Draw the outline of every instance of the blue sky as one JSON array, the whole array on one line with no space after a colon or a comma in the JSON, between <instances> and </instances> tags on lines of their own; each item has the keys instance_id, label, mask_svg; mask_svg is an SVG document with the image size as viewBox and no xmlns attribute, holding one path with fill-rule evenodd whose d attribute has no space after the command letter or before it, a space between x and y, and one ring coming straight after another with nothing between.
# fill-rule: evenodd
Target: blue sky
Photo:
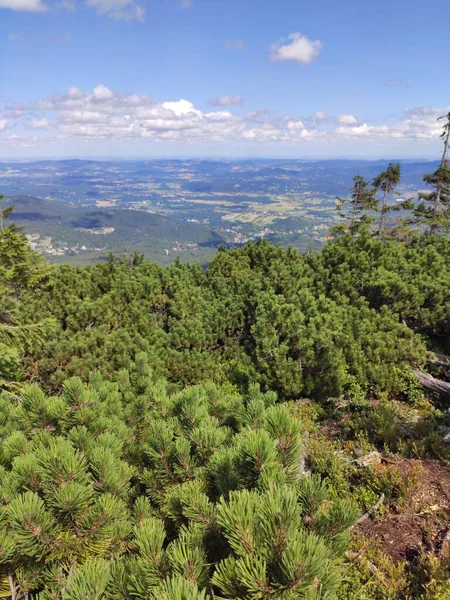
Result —
<instances>
[{"instance_id":1,"label":"blue sky","mask_svg":"<svg viewBox=\"0 0 450 600\"><path fill-rule=\"evenodd\" d=\"M288 156L435 157L439 149L437 117L448 109L450 102L450 74L448 70L450 2L444 0L141 0L0 0L0 156Z\"/></svg>"}]
</instances>

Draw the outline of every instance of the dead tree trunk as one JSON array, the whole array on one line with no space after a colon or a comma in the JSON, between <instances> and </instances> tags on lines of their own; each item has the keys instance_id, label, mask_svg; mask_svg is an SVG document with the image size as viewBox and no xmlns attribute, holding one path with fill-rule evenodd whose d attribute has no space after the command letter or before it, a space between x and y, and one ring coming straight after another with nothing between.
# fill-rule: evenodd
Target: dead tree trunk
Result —
<instances>
[{"instance_id":1,"label":"dead tree trunk","mask_svg":"<svg viewBox=\"0 0 450 600\"><path fill-rule=\"evenodd\" d=\"M428 389L438 393L450 396L450 383L436 378L429 374L422 371L418 369L415 369L415 373L416 377L421 384Z\"/></svg>"}]
</instances>

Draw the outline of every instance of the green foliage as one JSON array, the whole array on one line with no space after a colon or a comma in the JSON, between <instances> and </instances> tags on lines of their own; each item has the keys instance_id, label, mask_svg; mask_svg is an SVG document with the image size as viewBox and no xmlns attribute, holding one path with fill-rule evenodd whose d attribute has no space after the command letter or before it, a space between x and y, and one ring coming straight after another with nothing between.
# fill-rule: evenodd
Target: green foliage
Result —
<instances>
[{"instance_id":1,"label":"green foliage","mask_svg":"<svg viewBox=\"0 0 450 600\"><path fill-rule=\"evenodd\" d=\"M285 405L275 405L276 397L253 385L246 396L227 396L211 383L168 394L166 387L148 375L133 385L133 370L120 373L120 382L110 383L95 375L87 387L77 377L67 381L59 398L46 395L35 384L22 389L19 403L5 395L2 400L3 439L1 457L0 567L21 593L30 592L42 598L156 598L210 598L213 589L217 597L260 598L266 594L280 598L288 594L301 598L332 598L339 586L343 552L348 545L347 532L359 513L355 505L344 499L333 498L327 485L318 478L301 475L299 467L302 444L302 427ZM141 388L146 388L147 407L142 422L133 417L142 402ZM233 422L228 421L230 407L242 416ZM23 574L34 570L40 575L31 582Z\"/></svg>"},{"instance_id":2,"label":"green foliage","mask_svg":"<svg viewBox=\"0 0 450 600\"><path fill-rule=\"evenodd\" d=\"M374 190L383 192L383 198L380 213L379 232L383 231L385 215L390 209L387 201L388 195L393 193L401 178L401 168L399 163L389 163L387 169L374 178L373 182Z\"/></svg>"},{"instance_id":3,"label":"green foliage","mask_svg":"<svg viewBox=\"0 0 450 600\"><path fill-rule=\"evenodd\" d=\"M13 225L5 227L4 222L12 212L12 207L0 210L0 388L4 387L9 388L13 386L12 382L20 379L20 366L21 359L25 352L39 349L45 337L50 334L53 327L53 320L48 314L43 317L42 322L37 323L35 315L18 320L22 305L22 298L25 290L39 293L43 286L48 285L51 274L50 267L43 264L42 257L28 247L26 239L18 228Z\"/></svg>"},{"instance_id":4,"label":"green foliage","mask_svg":"<svg viewBox=\"0 0 450 600\"><path fill-rule=\"evenodd\" d=\"M316 254L303 255L261 241L217 254L208 269L177 263L165 270L134 256L84 269L63 266L50 270L28 246L21 232L10 226L0 230L0 380L3 391L0 397L0 597L21 599L190 600L332 599L354 591L342 584L350 530L359 513L354 501L367 510L383 492L388 505L406 500L410 484L397 469L357 469L355 459L374 448L416 456L450 458L441 433L449 427L448 414L429 402L415 379L414 369L425 365L432 349L444 352L450 338L450 242L446 237L418 235L400 242L391 236L372 235L362 212L376 208L376 188L387 197L400 175L396 165L390 165L369 190L367 182L355 178L353 227ZM442 577L438 566L429 563L430 576L417 584L418 593L440 595ZM348 578L362 593L380 591L350 566Z\"/></svg>"},{"instance_id":5,"label":"green foliage","mask_svg":"<svg viewBox=\"0 0 450 600\"><path fill-rule=\"evenodd\" d=\"M426 184L433 187L433 191L419 193L419 199L425 200L417 206L414 214L419 222L429 225L429 230L432 234L442 230L448 231L450 227L450 169L448 163L447 156L450 144L450 113L437 119L445 119L443 130L441 136L444 146L441 161L439 166L433 173L424 175L423 179Z\"/></svg>"},{"instance_id":6,"label":"green foliage","mask_svg":"<svg viewBox=\"0 0 450 600\"><path fill-rule=\"evenodd\" d=\"M337 198L337 207L341 217L349 221L349 229L352 233L356 233L362 223L368 224L372 220L363 212L368 211L378 211L378 203L376 196L377 187L373 188L369 188L369 182L359 174L353 177L354 184L351 189L351 195L347 198ZM350 206L350 212L344 212L344 208L348 203Z\"/></svg>"},{"instance_id":7,"label":"green foliage","mask_svg":"<svg viewBox=\"0 0 450 600\"><path fill-rule=\"evenodd\" d=\"M423 364L425 353L424 343L413 331L423 332L423 325L440 335L448 331L448 269L449 243L441 238L421 238L406 244L377 239L363 232L354 237L345 235L328 246L317 256L305 256L261 242L218 254L206 272L195 266L175 265L165 270L145 262L131 269L114 262L83 270L65 266L56 270L49 285L37 294L32 289L23 295L18 316L21 321L53 319L58 323L43 348L35 345L23 355L23 367L51 391L58 390L66 376L77 375L86 381L94 368L110 379L121 369L129 369L140 353L146 352L155 376L186 384L209 380L234 383L244 390L252 382L259 382L264 390L273 389L284 399L310 394L317 397L340 396L356 381L362 392L398 392L403 385L399 377L392 378L391 370L406 374L410 364Z\"/></svg>"},{"instance_id":8,"label":"green foliage","mask_svg":"<svg viewBox=\"0 0 450 600\"><path fill-rule=\"evenodd\" d=\"M0 230L4 230L4 222L9 218L13 211L13 206L9 206L4 208L0 208ZM0 204L4 200L4 196L0 194Z\"/></svg>"}]
</instances>

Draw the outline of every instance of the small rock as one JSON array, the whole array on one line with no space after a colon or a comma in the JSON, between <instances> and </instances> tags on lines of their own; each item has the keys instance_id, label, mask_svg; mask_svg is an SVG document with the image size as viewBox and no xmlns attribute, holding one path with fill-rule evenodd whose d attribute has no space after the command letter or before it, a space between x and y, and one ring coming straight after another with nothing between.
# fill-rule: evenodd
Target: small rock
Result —
<instances>
[{"instance_id":1,"label":"small rock","mask_svg":"<svg viewBox=\"0 0 450 600\"><path fill-rule=\"evenodd\" d=\"M373 451L368 454L357 459L356 459L355 463L359 466L362 467L366 467L371 465L378 464L381 462L381 454L377 451Z\"/></svg>"}]
</instances>

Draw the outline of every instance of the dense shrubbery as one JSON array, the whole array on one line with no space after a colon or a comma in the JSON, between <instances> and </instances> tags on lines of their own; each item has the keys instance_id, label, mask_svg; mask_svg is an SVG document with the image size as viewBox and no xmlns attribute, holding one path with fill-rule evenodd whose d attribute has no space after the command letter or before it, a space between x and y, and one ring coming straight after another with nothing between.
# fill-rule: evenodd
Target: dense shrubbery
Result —
<instances>
[{"instance_id":1,"label":"dense shrubbery","mask_svg":"<svg viewBox=\"0 0 450 600\"><path fill-rule=\"evenodd\" d=\"M416 457L450 458L442 433L450 426L448 413L426 399L414 376L414 368L425 366L430 350L448 352L450 335L450 241L444 237L414 234L401 242L387 235L373 235L364 223L330 241L320 253L303 255L262 241L237 249L219 251L208 269L177 263L165 269L142 260L115 260L82 269L65 266L53 269L43 264L14 225L0 230L0 478L0 596L17 600L129 600L260 599L440 598L446 579L445 562L429 555L419 575L405 575L391 588L388 582L372 583L366 562L357 570L348 547L349 531L359 512L367 510L384 493L386 509L406 502L414 477L405 478L399 468L359 468L358 457L376 449ZM386 558L375 546L371 550L387 577L396 578L400 569L386 566ZM432 367L446 375L445 362L434 359ZM360 587L369 595L355 595Z\"/></svg>"},{"instance_id":2,"label":"dense shrubbery","mask_svg":"<svg viewBox=\"0 0 450 600\"><path fill-rule=\"evenodd\" d=\"M56 325L44 346L30 348L25 355L25 374L51 390L57 390L67 376L78 375L87 380L91 370L97 369L110 378L119 368L127 368L138 352L145 351L150 357L155 374L188 385L207 379L238 383L259 382L263 388L275 390L284 398L312 395L319 398L344 394L355 379L364 391L377 394L383 391L395 393L404 388L409 366L424 364L426 344L444 348L450 338L450 242L444 238L424 236L404 244L374 237L364 230L357 236L346 235L330 243L317 255L304 255L260 242L239 249L219 252L206 271L195 265L176 264L166 269L145 262L133 268L121 263L111 262L81 269L65 266L55 269L49 280L39 282L39 292L25 283L18 291L20 301L15 311L17 320L24 324L53 318Z\"/></svg>"},{"instance_id":3,"label":"dense shrubbery","mask_svg":"<svg viewBox=\"0 0 450 600\"><path fill-rule=\"evenodd\" d=\"M40 592L39 598L123 598L188 599L207 598L214 589L216 598L331 598L340 584L343 552L347 545L347 531L359 512L350 499L332 499L326 484L301 472L302 437L300 424L285 405L275 404L276 396L251 386L247 397L222 391L212 384L194 387L170 395L166 382L150 378L142 356L132 372L119 371L116 383L106 383L95 373L87 387L77 377L66 381L62 396L48 397L35 385L26 386L16 398L1 397L0 419L2 443L1 464L0 560L3 590L7 593L13 585L20 599L28 592Z\"/></svg>"}]
</instances>

